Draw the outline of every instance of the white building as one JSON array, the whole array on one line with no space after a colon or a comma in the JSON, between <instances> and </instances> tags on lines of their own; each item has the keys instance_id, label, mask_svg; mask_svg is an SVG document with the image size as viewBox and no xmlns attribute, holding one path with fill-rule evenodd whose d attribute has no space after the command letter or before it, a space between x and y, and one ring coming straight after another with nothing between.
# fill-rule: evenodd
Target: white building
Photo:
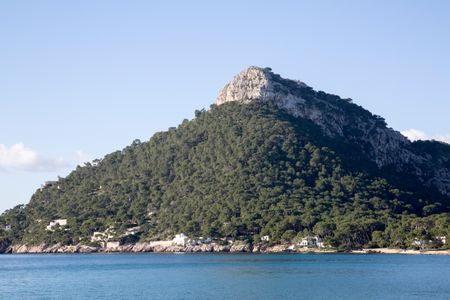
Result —
<instances>
[{"instance_id":1,"label":"white building","mask_svg":"<svg viewBox=\"0 0 450 300\"><path fill-rule=\"evenodd\" d=\"M109 227L103 232L94 232L91 237L91 242L99 242L103 245L106 246L106 243L114 239L116 233L114 227Z\"/></svg>"},{"instance_id":2,"label":"white building","mask_svg":"<svg viewBox=\"0 0 450 300\"><path fill-rule=\"evenodd\" d=\"M172 241L175 245L184 246L189 242L189 238L183 233L179 233L181 234L176 234L174 239Z\"/></svg>"},{"instance_id":3,"label":"white building","mask_svg":"<svg viewBox=\"0 0 450 300\"><path fill-rule=\"evenodd\" d=\"M5 231L10 231L12 228L11 224L6 224L4 228Z\"/></svg>"},{"instance_id":4,"label":"white building","mask_svg":"<svg viewBox=\"0 0 450 300\"><path fill-rule=\"evenodd\" d=\"M325 248L325 246L323 240L321 238L317 238L317 242L316 243L318 248Z\"/></svg>"},{"instance_id":5,"label":"white building","mask_svg":"<svg viewBox=\"0 0 450 300\"><path fill-rule=\"evenodd\" d=\"M446 236L437 236L435 237L436 241L438 241L444 245L446 244Z\"/></svg>"},{"instance_id":6,"label":"white building","mask_svg":"<svg viewBox=\"0 0 450 300\"><path fill-rule=\"evenodd\" d=\"M66 226L67 224L67 219L57 219L52 221L51 221L47 227L46 228L47 230L52 231L53 231L53 228L58 225L59 226Z\"/></svg>"},{"instance_id":7,"label":"white building","mask_svg":"<svg viewBox=\"0 0 450 300\"><path fill-rule=\"evenodd\" d=\"M320 237L314 236L306 236L308 237L303 237L300 243L299 244L300 247L315 248L323 248L325 247L323 241Z\"/></svg>"},{"instance_id":8,"label":"white building","mask_svg":"<svg viewBox=\"0 0 450 300\"><path fill-rule=\"evenodd\" d=\"M140 226L136 226L134 227L128 228L126 231L125 235L134 235L138 233L140 229Z\"/></svg>"},{"instance_id":9,"label":"white building","mask_svg":"<svg viewBox=\"0 0 450 300\"><path fill-rule=\"evenodd\" d=\"M261 241L267 242L270 241L270 236L268 235L263 236L261 237Z\"/></svg>"},{"instance_id":10,"label":"white building","mask_svg":"<svg viewBox=\"0 0 450 300\"><path fill-rule=\"evenodd\" d=\"M426 243L426 241L425 240L421 240L417 238L413 238L415 239L413 240L412 245L420 248L424 248L424 247Z\"/></svg>"},{"instance_id":11,"label":"white building","mask_svg":"<svg viewBox=\"0 0 450 300\"><path fill-rule=\"evenodd\" d=\"M101 241L108 241L108 240L113 238L114 237L113 235L106 232L94 232L92 236L91 235L91 240L92 242Z\"/></svg>"},{"instance_id":12,"label":"white building","mask_svg":"<svg viewBox=\"0 0 450 300\"><path fill-rule=\"evenodd\" d=\"M446 245L446 244L447 241L446 236L437 236L433 239L435 240L427 240L416 238L413 239L412 244L413 246L418 248L423 249L428 245L438 246Z\"/></svg>"},{"instance_id":13,"label":"white building","mask_svg":"<svg viewBox=\"0 0 450 300\"><path fill-rule=\"evenodd\" d=\"M105 246L107 242L107 237L105 233L101 232L94 232L90 239L91 242L96 242L100 243L103 246Z\"/></svg>"}]
</instances>

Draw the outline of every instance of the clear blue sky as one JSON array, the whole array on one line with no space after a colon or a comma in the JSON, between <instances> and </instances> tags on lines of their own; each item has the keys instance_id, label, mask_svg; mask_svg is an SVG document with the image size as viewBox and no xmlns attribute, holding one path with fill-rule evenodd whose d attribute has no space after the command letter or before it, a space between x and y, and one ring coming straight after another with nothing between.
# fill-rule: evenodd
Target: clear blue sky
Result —
<instances>
[{"instance_id":1,"label":"clear blue sky","mask_svg":"<svg viewBox=\"0 0 450 300\"><path fill-rule=\"evenodd\" d=\"M450 1L192 1L40 1L0 1L0 212L18 203L27 203L35 190L44 181L67 175L79 161L101 157L110 152L123 148L135 139L148 140L154 133L177 125L185 118L192 118L194 110L209 107L222 87L234 74L250 65L267 66L284 77L302 80L316 89L348 97L375 113L384 116L390 126L398 130L416 129L422 137L444 137L450 133L450 100L448 94L450 83Z\"/></svg>"}]
</instances>

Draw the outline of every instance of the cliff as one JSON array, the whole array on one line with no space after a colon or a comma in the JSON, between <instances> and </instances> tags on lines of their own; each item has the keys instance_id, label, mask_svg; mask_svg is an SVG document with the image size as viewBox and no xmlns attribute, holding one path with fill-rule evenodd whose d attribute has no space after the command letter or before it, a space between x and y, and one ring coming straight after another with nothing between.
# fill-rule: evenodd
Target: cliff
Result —
<instances>
[{"instance_id":1,"label":"cliff","mask_svg":"<svg viewBox=\"0 0 450 300\"><path fill-rule=\"evenodd\" d=\"M450 159L449 155L439 158L443 160L436 165L432 161L436 159L427 153L417 153L412 146L410 141L399 132L389 128L381 117L372 114L358 105L351 103L351 99L342 99L338 96L328 95L322 92L314 92L312 88L302 82L283 78L272 72L270 68L250 67L235 76L221 91L216 101L217 105L232 102L248 103L254 101L271 101L294 116L310 120L321 128L324 134L333 137L338 136L362 145L367 153L367 158L372 160L380 167L393 167L399 170L406 168L410 169L419 180L426 185L435 187L443 194L450 195L450 174L448 166ZM430 169L429 164L433 165L434 170L430 174L423 169Z\"/></svg>"}]
</instances>

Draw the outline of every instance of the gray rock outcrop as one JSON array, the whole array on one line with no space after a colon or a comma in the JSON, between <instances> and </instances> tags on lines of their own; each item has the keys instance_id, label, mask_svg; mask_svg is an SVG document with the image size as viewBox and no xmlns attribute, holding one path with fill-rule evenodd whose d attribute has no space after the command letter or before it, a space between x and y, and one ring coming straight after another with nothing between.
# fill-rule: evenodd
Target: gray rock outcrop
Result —
<instances>
[{"instance_id":1,"label":"gray rock outcrop","mask_svg":"<svg viewBox=\"0 0 450 300\"><path fill-rule=\"evenodd\" d=\"M347 99L342 99L337 96L315 91L303 82L285 79L272 72L270 68L262 68L252 66L236 75L220 92L216 101L217 105L235 101L243 103L249 103L253 101L271 101L294 116L309 120L321 128L324 134L330 137L343 137L349 141L356 142L364 147L368 158L372 160L379 168L392 167L398 170L407 169L425 185L432 186L445 195L450 195L450 171L447 166L450 157L446 158L437 163L433 160L433 170L425 176L424 169L430 164L431 158L418 154L411 150L411 142L399 132L387 127L383 119L371 113Z\"/></svg>"}]
</instances>

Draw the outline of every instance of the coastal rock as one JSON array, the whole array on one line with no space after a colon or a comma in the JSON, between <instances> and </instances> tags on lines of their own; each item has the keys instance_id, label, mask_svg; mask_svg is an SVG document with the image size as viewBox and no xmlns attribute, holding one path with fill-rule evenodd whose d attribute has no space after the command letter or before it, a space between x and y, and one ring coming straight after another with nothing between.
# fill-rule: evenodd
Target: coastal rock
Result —
<instances>
[{"instance_id":1,"label":"coastal rock","mask_svg":"<svg viewBox=\"0 0 450 300\"><path fill-rule=\"evenodd\" d=\"M130 251L133 252L153 252L153 247L149 244L151 243L138 243L134 245Z\"/></svg>"},{"instance_id":2,"label":"coastal rock","mask_svg":"<svg viewBox=\"0 0 450 300\"><path fill-rule=\"evenodd\" d=\"M268 247L267 246L259 244L254 244L252 249L252 253L261 253L266 251L264 250Z\"/></svg>"},{"instance_id":3,"label":"coastal rock","mask_svg":"<svg viewBox=\"0 0 450 300\"><path fill-rule=\"evenodd\" d=\"M134 245L131 244L125 245L114 244L110 245L107 244L107 246L103 248L102 247L102 252L131 252L134 246Z\"/></svg>"},{"instance_id":4,"label":"coastal rock","mask_svg":"<svg viewBox=\"0 0 450 300\"><path fill-rule=\"evenodd\" d=\"M77 249L77 253L91 253L98 252L99 250L99 248L85 245L79 245L79 247Z\"/></svg>"},{"instance_id":5,"label":"coastal rock","mask_svg":"<svg viewBox=\"0 0 450 300\"><path fill-rule=\"evenodd\" d=\"M64 245L60 244L48 245L44 244L36 245L17 245L9 246L4 253L36 254L43 253L70 253L121 252L153 252L170 253L185 252L189 253L225 252L232 252L237 253L241 252L264 253L289 253L293 252L302 253L337 253L337 249L327 248L329 249L311 248L296 248L289 244L282 244L274 245L269 247L265 244L258 244L252 245L248 243L237 241L232 246L226 245L221 245L214 243L198 245L188 245L184 246L168 245L162 245L158 242L156 247L154 243L141 243L124 245L114 248L102 248L89 246L80 244L74 245ZM369 254L373 253L396 254L427 254L450 255L450 250L411 250L384 248L375 248L371 249L353 250L349 253L354 253Z\"/></svg>"},{"instance_id":6,"label":"coastal rock","mask_svg":"<svg viewBox=\"0 0 450 300\"><path fill-rule=\"evenodd\" d=\"M14 253L45 253L44 251L47 247L47 245L45 244L42 244L38 245L15 245L11 247L11 252Z\"/></svg>"},{"instance_id":7,"label":"coastal rock","mask_svg":"<svg viewBox=\"0 0 450 300\"><path fill-rule=\"evenodd\" d=\"M165 252L185 252L184 249L185 249L184 246L178 245L173 245L175 246L170 246L165 249Z\"/></svg>"},{"instance_id":8,"label":"coastal rock","mask_svg":"<svg viewBox=\"0 0 450 300\"><path fill-rule=\"evenodd\" d=\"M247 243L240 242L236 242L231 245L229 252L251 252L251 244Z\"/></svg>"},{"instance_id":9,"label":"coastal rock","mask_svg":"<svg viewBox=\"0 0 450 300\"><path fill-rule=\"evenodd\" d=\"M189 245L185 247L184 252L212 252L213 250L213 246L210 244L204 244L200 245Z\"/></svg>"},{"instance_id":10,"label":"coastal rock","mask_svg":"<svg viewBox=\"0 0 450 300\"><path fill-rule=\"evenodd\" d=\"M271 247L267 247L264 251L264 252L269 253L279 253L288 252L292 252L292 250L290 247L290 245L282 244L278 245L275 245Z\"/></svg>"},{"instance_id":11,"label":"coastal rock","mask_svg":"<svg viewBox=\"0 0 450 300\"><path fill-rule=\"evenodd\" d=\"M216 252L230 252L230 247L229 245L225 245L213 244L213 251Z\"/></svg>"},{"instance_id":12,"label":"coastal rock","mask_svg":"<svg viewBox=\"0 0 450 300\"><path fill-rule=\"evenodd\" d=\"M14 245L10 247L9 252L12 253L24 254L26 253L30 254L49 253L87 253L98 252L99 248L80 244L76 245L64 245L57 243L59 244L49 245L44 244L36 245Z\"/></svg>"}]
</instances>

